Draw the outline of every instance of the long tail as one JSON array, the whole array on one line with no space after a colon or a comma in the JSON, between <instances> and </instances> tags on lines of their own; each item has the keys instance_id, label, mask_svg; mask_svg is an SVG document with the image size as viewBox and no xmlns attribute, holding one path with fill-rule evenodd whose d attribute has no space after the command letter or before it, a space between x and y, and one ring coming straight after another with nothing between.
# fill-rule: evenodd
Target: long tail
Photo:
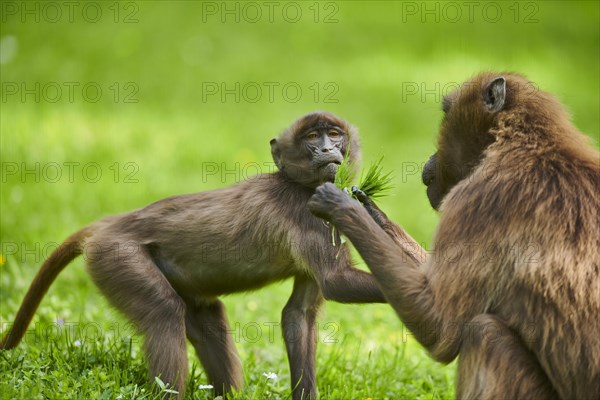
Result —
<instances>
[{"instance_id":1,"label":"long tail","mask_svg":"<svg viewBox=\"0 0 600 400\"><path fill-rule=\"evenodd\" d=\"M0 343L0 349L8 350L16 346L22 339L30 322L42 299L57 276L70 262L82 253L82 248L81 243L87 232L87 227L68 237L49 257L44 263L38 272L31 285L18 311L12 328L2 339Z\"/></svg>"}]
</instances>

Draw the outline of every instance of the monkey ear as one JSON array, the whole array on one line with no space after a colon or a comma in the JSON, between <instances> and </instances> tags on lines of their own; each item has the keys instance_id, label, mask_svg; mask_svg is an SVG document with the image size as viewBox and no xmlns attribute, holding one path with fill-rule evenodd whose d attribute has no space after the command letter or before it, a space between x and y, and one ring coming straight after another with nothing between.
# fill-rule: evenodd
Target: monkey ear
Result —
<instances>
[{"instance_id":1,"label":"monkey ear","mask_svg":"<svg viewBox=\"0 0 600 400\"><path fill-rule=\"evenodd\" d=\"M484 99L486 106L490 111L495 113L500 111L504 108L506 97L506 81L504 77L498 77L488 84L485 90Z\"/></svg>"},{"instance_id":2,"label":"monkey ear","mask_svg":"<svg viewBox=\"0 0 600 400\"><path fill-rule=\"evenodd\" d=\"M271 150L273 160L277 167L281 172L282 169L281 156L281 152L279 146L277 142L277 139L274 138L270 140Z\"/></svg>"}]
</instances>

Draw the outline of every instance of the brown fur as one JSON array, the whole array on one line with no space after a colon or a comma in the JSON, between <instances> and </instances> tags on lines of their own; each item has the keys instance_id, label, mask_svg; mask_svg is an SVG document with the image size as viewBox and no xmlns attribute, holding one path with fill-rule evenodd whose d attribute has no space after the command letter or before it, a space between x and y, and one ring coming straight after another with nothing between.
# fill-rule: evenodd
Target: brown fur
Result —
<instances>
[{"instance_id":1,"label":"brown fur","mask_svg":"<svg viewBox=\"0 0 600 400\"><path fill-rule=\"evenodd\" d=\"M333 178L337 166L330 161L340 162L350 143L351 160L356 161L360 152L356 129L330 113L312 113L298 120L278 138L271 141L274 160L282 171L262 175L228 188L164 199L136 211L102 219L69 238L43 265L18 312L14 328L2 342L2 349L9 349L18 344L43 296L56 276L74 257L84 252L92 279L111 303L133 321L144 335L151 378L158 375L183 395L187 376L186 336L193 344L217 395L243 385L242 366L230 335L224 305L217 299L220 295L259 288L273 282L291 277L295 278L294 290L282 313L283 331L289 357L294 399L316 398L315 353L316 346L315 327L317 313L324 298L342 302L385 302L384 298L372 275L353 267L349 253L337 235L335 247L331 242L331 228L308 211L306 204L318 185ZM314 130L319 140L311 142L306 135Z\"/></svg>"},{"instance_id":2,"label":"brown fur","mask_svg":"<svg viewBox=\"0 0 600 400\"><path fill-rule=\"evenodd\" d=\"M331 220L352 241L380 283L385 296L404 322L435 359L446 363L459 356L457 397L474 399L529 398L597 399L600 393L600 191L600 154L589 146L587 138L572 125L561 105L549 94L535 90L525 78L516 74L482 73L466 83L444 101L445 116L441 129L437 153L423 172L431 204L442 213L432 251L423 265L403 255L415 244L409 241L404 245L390 239L362 208L349 201L332 185L326 184L318 189L308 205L316 214Z\"/></svg>"}]
</instances>

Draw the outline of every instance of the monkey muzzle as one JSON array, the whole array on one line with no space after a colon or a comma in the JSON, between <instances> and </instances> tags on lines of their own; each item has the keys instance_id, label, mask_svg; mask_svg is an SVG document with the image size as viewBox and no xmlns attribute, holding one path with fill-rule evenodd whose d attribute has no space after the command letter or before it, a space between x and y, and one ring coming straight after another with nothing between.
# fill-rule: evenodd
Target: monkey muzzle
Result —
<instances>
[{"instance_id":1,"label":"monkey muzzle","mask_svg":"<svg viewBox=\"0 0 600 400\"><path fill-rule=\"evenodd\" d=\"M333 181L337 172L337 171L343 160L343 158L338 158L334 156L329 157L320 159L316 165L317 171L321 178L320 180L321 182L328 181Z\"/></svg>"},{"instance_id":2,"label":"monkey muzzle","mask_svg":"<svg viewBox=\"0 0 600 400\"><path fill-rule=\"evenodd\" d=\"M343 161L343 156L340 154L327 154L329 155L324 155L315 159L315 163L316 167L320 169L334 167L336 170Z\"/></svg>"},{"instance_id":3,"label":"monkey muzzle","mask_svg":"<svg viewBox=\"0 0 600 400\"><path fill-rule=\"evenodd\" d=\"M320 168L326 175L331 175L335 176L341 162L333 161L322 165Z\"/></svg>"},{"instance_id":4,"label":"monkey muzzle","mask_svg":"<svg viewBox=\"0 0 600 400\"><path fill-rule=\"evenodd\" d=\"M428 187L434 182L436 173L437 163L437 153L430 156L423 169L422 176L422 181L424 185Z\"/></svg>"}]
</instances>

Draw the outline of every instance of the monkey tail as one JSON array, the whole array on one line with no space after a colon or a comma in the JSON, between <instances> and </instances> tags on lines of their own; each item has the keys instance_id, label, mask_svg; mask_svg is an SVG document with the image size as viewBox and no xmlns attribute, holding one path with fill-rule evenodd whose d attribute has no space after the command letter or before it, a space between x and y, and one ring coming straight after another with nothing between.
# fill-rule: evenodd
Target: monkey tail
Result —
<instances>
[{"instance_id":1,"label":"monkey tail","mask_svg":"<svg viewBox=\"0 0 600 400\"><path fill-rule=\"evenodd\" d=\"M87 227L69 236L62 244L57 247L43 264L32 282L26 295L18 311L13 325L10 331L4 336L0 342L0 349L5 350L11 349L17 345L22 339L30 322L42 299L57 276L70 262L82 253L81 241L85 238L87 231Z\"/></svg>"}]
</instances>

